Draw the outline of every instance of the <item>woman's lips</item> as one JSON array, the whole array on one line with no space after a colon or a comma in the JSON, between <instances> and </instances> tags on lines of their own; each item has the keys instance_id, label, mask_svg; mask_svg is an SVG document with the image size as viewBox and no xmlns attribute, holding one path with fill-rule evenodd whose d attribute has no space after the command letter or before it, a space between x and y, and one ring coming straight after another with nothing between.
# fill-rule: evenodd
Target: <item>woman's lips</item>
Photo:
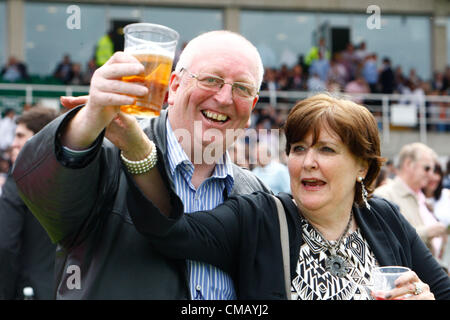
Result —
<instances>
[{"instance_id":1,"label":"woman's lips","mask_svg":"<svg viewBox=\"0 0 450 320\"><path fill-rule=\"evenodd\" d=\"M309 179L302 179L301 182L305 189L308 190L319 190L327 183L323 181L323 180L311 178L307 178Z\"/></svg>"}]
</instances>

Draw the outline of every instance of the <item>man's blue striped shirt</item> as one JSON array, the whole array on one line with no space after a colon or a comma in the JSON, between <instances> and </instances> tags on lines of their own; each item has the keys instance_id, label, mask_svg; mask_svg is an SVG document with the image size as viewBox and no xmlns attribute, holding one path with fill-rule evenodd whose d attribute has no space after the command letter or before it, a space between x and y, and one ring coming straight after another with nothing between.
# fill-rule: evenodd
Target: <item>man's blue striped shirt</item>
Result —
<instances>
[{"instance_id":1,"label":"man's blue striped shirt","mask_svg":"<svg viewBox=\"0 0 450 320\"><path fill-rule=\"evenodd\" d=\"M228 193L231 191L234 181L232 171L231 161L227 152L224 156L223 161L216 164L212 175L207 179L196 189L191 182L194 169L193 165L177 140L168 120L167 121L167 145L169 165L175 186L176 192L181 199L184 205L185 213L189 213L197 211L211 210L216 207L224 201L224 191ZM200 262L188 260L188 272L190 276L190 290L192 299L223 300L236 299L234 287L231 277L227 274L214 266Z\"/></svg>"}]
</instances>

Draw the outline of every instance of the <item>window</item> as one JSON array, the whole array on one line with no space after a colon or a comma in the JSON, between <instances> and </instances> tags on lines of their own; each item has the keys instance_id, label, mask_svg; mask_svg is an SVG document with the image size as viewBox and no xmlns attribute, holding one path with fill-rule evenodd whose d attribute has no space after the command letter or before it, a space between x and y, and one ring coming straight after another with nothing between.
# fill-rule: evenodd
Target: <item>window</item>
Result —
<instances>
[{"instance_id":1,"label":"window","mask_svg":"<svg viewBox=\"0 0 450 320\"><path fill-rule=\"evenodd\" d=\"M90 58L94 55L96 43L108 30L112 21L117 20L125 20L163 24L176 30L180 33L180 40L179 47L200 33L205 31L223 28L222 10L204 9L168 8L144 6L127 6L92 4L76 4L80 8L81 18L80 29L69 29L66 23L71 14L66 12L67 8L73 3L33 2L25 2L25 42L26 60L30 74L45 75L51 75L65 54L69 54L73 62L81 63L83 70ZM0 18L0 24L5 20Z\"/></svg>"},{"instance_id":2,"label":"window","mask_svg":"<svg viewBox=\"0 0 450 320\"><path fill-rule=\"evenodd\" d=\"M105 17L105 7L103 6L84 4L79 4L80 12L80 29L69 29L67 25L67 21L71 14L66 12L67 8L73 3L39 3L25 2L25 51L26 61L28 68L30 74L47 75L52 75L57 65L62 59L64 54L69 54L73 62L81 63L83 70L88 60L94 55L95 45L99 38L106 32L107 26Z\"/></svg>"},{"instance_id":3,"label":"window","mask_svg":"<svg viewBox=\"0 0 450 320\"><path fill-rule=\"evenodd\" d=\"M379 66L383 57L390 57L393 67L401 66L405 74L409 73L410 69L415 68L417 73L425 80L431 78L431 55L430 26L429 17L423 16L381 15L381 29L370 29L366 26L369 14L337 13L323 13L268 11L257 11L243 10L241 14L241 33L257 46L261 53L265 67L279 67L284 63L291 67L299 55L306 55L319 35L334 28L349 28L349 40L356 46L365 41L368 52L377 53ZM450 44L450 33L447 33L449 38Z\"/></svg>"}]
</instances>

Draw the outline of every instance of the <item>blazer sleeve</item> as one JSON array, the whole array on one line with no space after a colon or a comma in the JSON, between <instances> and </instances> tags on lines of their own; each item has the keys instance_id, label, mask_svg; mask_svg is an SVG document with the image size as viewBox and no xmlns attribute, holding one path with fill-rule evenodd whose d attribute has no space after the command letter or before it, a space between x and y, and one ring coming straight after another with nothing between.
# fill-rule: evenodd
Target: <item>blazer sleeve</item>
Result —
<instances>
[{"instance_id":1,"label":"blazer sleeve","mask_svg":"<svg viewBox=\"0 0 450 320\"><path fill-rule=\"evenodd\" d=\"M180 259L188 259L202 261L216 266L229 273L233 272L237 266L235 260L238 256L240 219L239 214L239 204L237 198L230 198L223 204L210 211L185 214L182 203L172 189L170 192L173 206L170 216L166 217L139 189L131 177L127 173L127 177L130 187L127 196L127 203L132 220L137 230L148 238L156 250L171 258Z\"/></svg>"},{"instance_id":2,"label":"blazer sleeve","mask_svg":"<svg viewBox=\"0 0 450 320\"><path fill-rule=\"evenodd\" d=\"M45 229L53 242L58 242L67 247L74 243L75 239L81 240L91 227L95 216L105 206L105 202L109 200L105 195L114 194L114 189L117 185L115 177L118 176L118 164L119 158L115 156L113 148L106 148L103 143L103 132L95 142L96 146L91 158L86 158L84 162L72 162L62 158L62 147L59 141L59 136L62 129L80 108L76 108L54 120L28 141L21 151L15 164L12 173L19 190L20 196Z\"/></svg>"},{"instance_id":3,"label":"blazer sleeve","mask_svg":"<svg viewBox=\"0 0 450 320\"><path fill-rule=\"evenodd\" d=\"M20 199L14 182L12 177L8 177L3 187L2 194L0 198L0 300L10 299L14 299L16 292L16 280L19 274L21 249L22 245L21 238L24 226L24 218L27 212L26 206Z\"/></svg>"},{"instance_id":4,"label":"blazer sleeve","mask_svg":"<svg viewBox=\"0 0 450 320\"><path fill-rule=\"evenodd\" d=\"M450 279L441 266L433 256L414 228L405 219L405 228L410 236L412 267L412 268L421 280L423 282L430 286L430 290L434 295L437 300L450 300Z\"/></svg>"},{"instance_id":5,"label":"blazer sleeve","mask_svg":"<svg viewBox=\"0 0 450 320\"><path fill-rule=\"evenodd\" d=\"M418 276L420 280L430 286L430 291L434 294L436 299L441 300L450 300L450 279L443 269L433 256L414 228L398 210L396 206L385 200L379 203L385 206L383 212L385 218L399 241L402 245L401 249L409 257L408 261L404 261L405 265L409 266ZM404 238L400 236L404 234Z\"/></svg>"}]
</instances>

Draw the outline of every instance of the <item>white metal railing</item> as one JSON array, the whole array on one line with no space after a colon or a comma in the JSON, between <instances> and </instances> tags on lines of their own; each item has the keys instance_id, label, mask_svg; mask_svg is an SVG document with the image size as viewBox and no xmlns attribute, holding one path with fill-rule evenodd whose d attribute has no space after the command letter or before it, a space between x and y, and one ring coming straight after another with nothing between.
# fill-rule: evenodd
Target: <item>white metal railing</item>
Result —
<instances>
[{"instance_id":1,"label":"white metal railing","mask_svg":"<svg viewBox=\"0 0 450 320\"><path fill-rule=\"evenodd\" d=\"M411 106L411 101L415 102L415 106L417 109L417 125L411 128L418 128L420 135L420 140L426 144L427 136L428 126L447 126L447 132L450 128L450 96L425 96L421 99L417 99L416 95L390 94L357 94L337 93L337 95L346 97L362 101L374 113L375 117L380 124L383 135L383 142L389 143L390 139L390 130L393 105L399 102ZM0 83L0 98L2 98L2 91L8 90L23 91L22 95L17 95L18 98L23 99L27 103L33 103L34 95L35 92L60 92L70 97L74 92L85 94L89 93L89 86L61 85L29 84L22 84ZM270 103L275 109L289 109L299 100L315 94L314 92L296 91L260 91L260 99L257 108L261 108Z\"/></svg>"},{"instance_id":2,"label":"white metal railing","mask_svg":"<svg viewBox=\"0 0 450 320\"><path fill-rule=\"evenodd\" d=\"M64 92L66 96L71 96L75 92L89 92L89 86L62 85L57 85L35 84L22 84L4 83L0 83L0 97L2 90L11 90L24 91L25 93L24 97L26 103L33 103L33 92L37 91L46 92Z\"/></svg>"}]
</instances>

